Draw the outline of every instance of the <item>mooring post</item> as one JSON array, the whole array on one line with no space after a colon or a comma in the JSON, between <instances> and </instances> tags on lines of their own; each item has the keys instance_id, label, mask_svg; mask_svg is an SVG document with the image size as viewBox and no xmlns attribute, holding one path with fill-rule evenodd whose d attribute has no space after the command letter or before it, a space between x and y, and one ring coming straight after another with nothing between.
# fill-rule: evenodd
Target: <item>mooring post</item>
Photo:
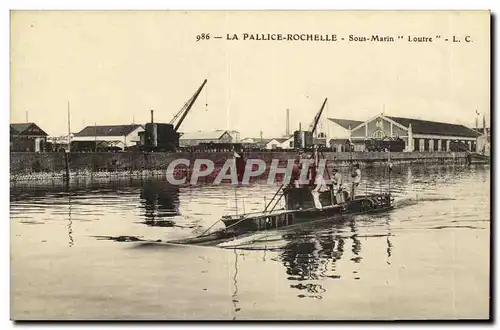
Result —
<instances>
[{"instance_id":1,"label":"mooring post","mask_svg":"<svg viewBox=\"0 0 500 330\"><path fill-rule=\"evenodd\" d=\"M65 178L67 183L69 183L70 178L69 165L69 151L66 151L65 154Z\"/></svg>"}]
</instances>

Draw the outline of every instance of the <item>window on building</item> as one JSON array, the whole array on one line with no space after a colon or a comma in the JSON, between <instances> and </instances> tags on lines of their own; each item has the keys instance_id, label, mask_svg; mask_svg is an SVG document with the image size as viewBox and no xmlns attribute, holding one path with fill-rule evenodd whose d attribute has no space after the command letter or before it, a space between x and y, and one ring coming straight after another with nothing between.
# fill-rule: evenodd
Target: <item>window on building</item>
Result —
<instances>
[{"instance_id":1,"label":"window on building","mask_svg":"<svg viewBox=\"0 0 500 330\"><path fill-rule=\"evenodd\" d=\"M377 139L381 139L385 137L385 135L384 131L383 131L379 129L380 130L375 131L373 134L373 138Z\"/></svg>"},{"instance_id":2,"label":"window on building","mask_svg":"<svg viewBox=\"0 0 500 330\"><path fill-rule=\"evenodd\" d=\"M289 142L289 147L292 148L294 147L294 142L292 141Z\"/></svg>"}]
</instances>

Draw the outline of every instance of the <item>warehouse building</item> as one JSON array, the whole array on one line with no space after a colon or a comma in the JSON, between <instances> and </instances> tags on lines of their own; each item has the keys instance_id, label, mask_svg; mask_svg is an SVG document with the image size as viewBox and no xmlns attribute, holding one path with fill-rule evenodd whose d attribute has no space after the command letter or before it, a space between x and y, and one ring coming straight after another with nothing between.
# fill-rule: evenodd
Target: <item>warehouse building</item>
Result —
<instances>
[{"instance_id":1,"label":"warehouse building","mask_svg":"<svg viewBox=\"0 0 500 330\"><path fill-rule=\"evenodd\" d=\"M143 125L133 124L128 125L110 125L100 126L96 125L92 126L88 126L79 132L74 134L72 138L72 148L74 144L78 146L77 148L92 149L92 145L94 149L111 148L116 148L123 149L127 147L135 146L140 140L139 133L144 131Z\"/></svg>"},{"instance_id":2,"label":"warehouse building","mask_svg":"<svg viewBox=\"0 0 500 330\"><path fill-rule=\"evenodd\" d=\"M20 151L29 152L40 152L45 150L45 146L48 134L37 125L34 123L14 123L10 125L10 150L15 151L22 152Z\"/></svg>"},{"instance_id":3,"label":"warehouse building","mask_svg":"<svg viewBox=\"0 0 500 330\"><path fill-rule=\"evenodd\" d=\"M451 145L458 143L465 145L468 150L475 150L477 137L481 134L463 125L454 124L399 117L388 116L381 114L365 121L350 130L350 137L356 151L365 151L365 141L369 139L376 139L397 138L402 139L405 143L405 151L452 151Z\"/></svg>"}]
</instances>

